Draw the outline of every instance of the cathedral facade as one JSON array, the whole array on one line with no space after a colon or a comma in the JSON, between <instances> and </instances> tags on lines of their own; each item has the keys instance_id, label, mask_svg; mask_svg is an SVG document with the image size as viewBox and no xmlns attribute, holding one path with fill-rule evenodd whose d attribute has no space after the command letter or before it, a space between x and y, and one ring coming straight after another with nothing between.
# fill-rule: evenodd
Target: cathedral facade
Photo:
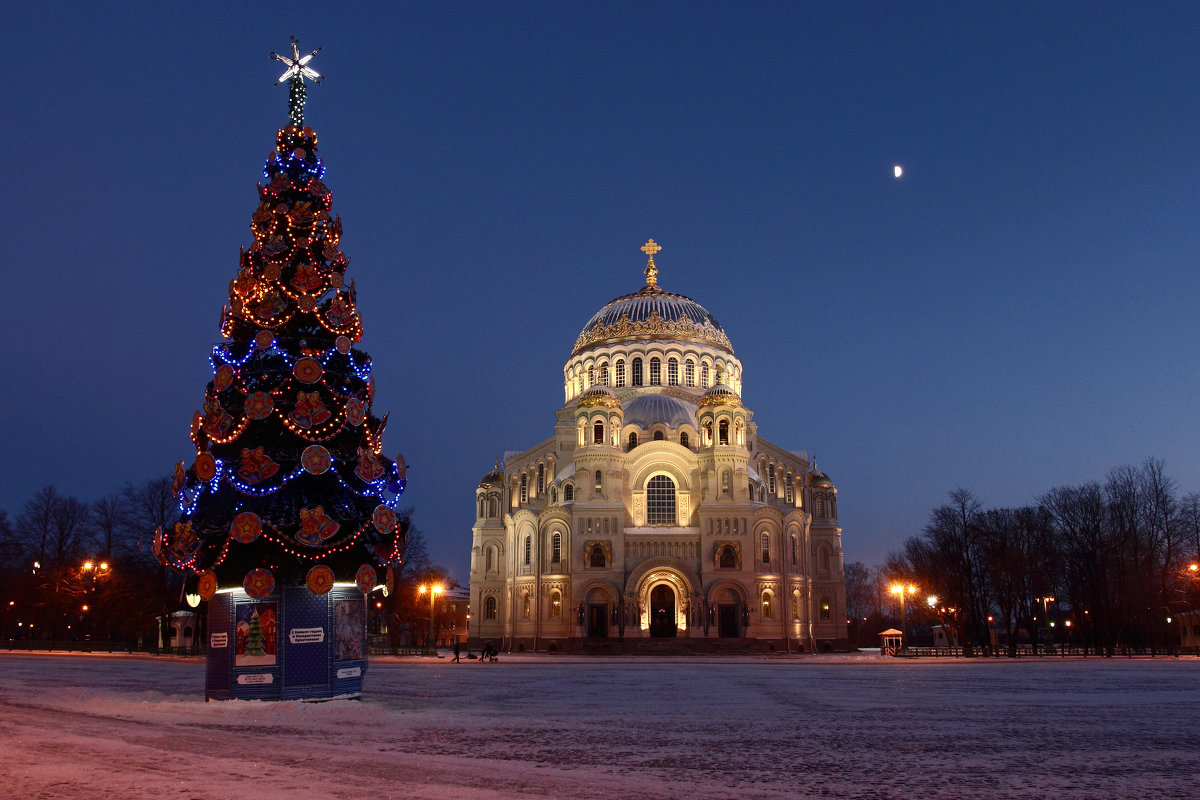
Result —
<instances>
[{"instance_id":1,"label":"cathedral facade","mask_svg":"<svg viewBox=\"0 0 1200 800\"><path fill-rule=\"evenodd\" d=\"M606 304L583 326L564 369L564 396L552 437L524 450L508 452L476 489L470 580L470 647L489 642L504 650L581 651L597 652L767 650L812 652L848 648L841 534L837 519L837 488L804 452L786 450L760 437L751 411L742 404L742 367L722 326L699 302L659 288L654 256L660 248L650 239L645 287Z\"/></svg>"}]
</instances>

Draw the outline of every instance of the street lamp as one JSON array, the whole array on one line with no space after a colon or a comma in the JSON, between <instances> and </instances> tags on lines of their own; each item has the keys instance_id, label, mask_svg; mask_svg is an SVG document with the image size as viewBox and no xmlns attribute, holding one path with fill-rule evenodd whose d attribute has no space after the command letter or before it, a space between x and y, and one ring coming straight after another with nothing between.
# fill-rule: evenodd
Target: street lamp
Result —
<instances>
[{"instance_id":1,"label":"street lamp","mask_svg":"<svg viewBox=\"0 0 1200 800\"><path fill-rule=\"evenodd\" d=\"M890 588L891 593L898 596L900 605L901 638L901 649L906 649L907 645L906 632L905 599L905 594L914 595L917 590L916 586L910 584L906 585L897 583L892 585Z\"/></svg>"},{"instance_id":2,"label":"street lamp","mask_svg":"<svg viewBox=\"0 0 1200 800\"><path fill-rule=\"evenodd\" d=\"M419 594L424 595L428 593L430 600L430 607L429 630L426 643L425 655L431 655L436 657L437 653L436 646L436 635L434 625L434 617L436 596L444 591L444 587L439 584L423 584L419 586Z\"/></svg>"}]
</instances>

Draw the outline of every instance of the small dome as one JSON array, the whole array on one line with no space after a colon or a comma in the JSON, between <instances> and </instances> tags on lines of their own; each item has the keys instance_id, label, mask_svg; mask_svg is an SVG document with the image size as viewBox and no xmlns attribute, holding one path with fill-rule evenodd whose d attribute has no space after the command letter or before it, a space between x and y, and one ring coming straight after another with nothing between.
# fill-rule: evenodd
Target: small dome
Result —
<instances>
[{"instance_id":1,"label":"small dome","mask_svg":"<svg viewBox=\"0 0 1200 800\"><path fill-rule=\"evenodd\" d=\"M740 396L729 387L723 384L717 384L707 391L700 402L700 406L728 405L741 407L741 403Z\"/></svg>"},{"instance_id":2,"label":"small dome","mask_svg":"<svg viewBox=\"0 0 1200 800\"><path fill-rule=\"evenodd\" d=\"M809 486L818 487L833 487L833 484L830 478L824 473L815 469L808 474Z\"/></svg>"},{"instance_id":3,"label":"small dome","mask_svg":"<svg viewBox=\"0 0 1200 800\"><path fill-rule=\"evenodd\" d=\"M646 429L655 424L664 424L673 429L685 424L696 425L696 406L684 399L670 395L660 394L645 394L628 401L625 407L624 419L626 424L633 424Z\"/></svg>"},{"instance_id":4,"label":"small dome","mask_svg":"<svg viewBox=\"0 0 1200 800\"><path fill-rule=\"evenodd\" d=\"M483 477L480 481L479 488L503 487L505 480L505 474L497 468Z\"/></svg>"},{"instance_id":5,"label":"small dome","mask_svg":"<svg viewBox=\"0 0 1200 800\"><path fill-rule=\"evenodd\" d=\"M621 408L621 402L615 391L604 385L596 384L580 395L577 405L581 408L600 406L611 408Z\"/></svg>"}]
</instances>

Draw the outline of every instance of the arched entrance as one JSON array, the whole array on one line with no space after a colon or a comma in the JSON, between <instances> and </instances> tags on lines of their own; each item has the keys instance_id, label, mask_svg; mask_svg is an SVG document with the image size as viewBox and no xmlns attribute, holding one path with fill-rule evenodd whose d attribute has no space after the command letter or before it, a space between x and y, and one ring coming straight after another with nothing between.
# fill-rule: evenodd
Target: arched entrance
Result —
<instances>
[{"instance_id":1,"label":"arched entrance","mask_svg":"<svg viewBox=\"0 0 1200 800\"><path fill-rule=\"evenodd\" d=\"M736 638L741 635L740 616L741 616L740 599L732 589L725 588L719 595L717 601L717 630L719 638Z\"/></svg>"},{"instance_id":2,"label":"arched entrance","mask_svg":"<svg viewBox=\"0 0 1200 800\"><path fill-rule=\"evenodd\" d=\"M664 583L654 586L650 594L650 636L654 638L675 637L677 633L676 620L676 596L672 587Z\"/></svg>"},{"instance_id":3,"label":"arched entrance","mask_svg":"<svg viewBox=\"0 0 1200 800\"><path fill-rule=\"evenodd\" d=\"M588 638L607 638L610 612L607 593L597 587L588 593L586 604L586 634Z\"/></svg>"}]
</instances>

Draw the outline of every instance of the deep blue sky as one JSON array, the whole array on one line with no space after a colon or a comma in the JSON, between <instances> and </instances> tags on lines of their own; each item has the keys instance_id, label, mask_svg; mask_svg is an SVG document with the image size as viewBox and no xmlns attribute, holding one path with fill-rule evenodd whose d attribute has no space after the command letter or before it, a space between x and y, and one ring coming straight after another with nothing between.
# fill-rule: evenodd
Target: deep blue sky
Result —
<instances>
[{"instance_id":1,"label":"deep blue sky","mask_svg":"<svg viewBox=\"0 0 1200 800\"><path fill-rule=\"evenodd\" d=\"M209 376L207 355L257 200L255 184L286 113L287 87L271 87L283 67L266 58L295 34L327 81L310 89L306 121L317 130L366 326L362 346L376 359L376 413L392 412L384 448L410 461L409 501L436 557L465 582L476 484L502 450L526 448L550 435L562 395L562 367L581 327L601 304L641 286L646 237L660 241L661 285L699 300L722 321L744 366L744 398L767 440L813 453L839 486L846 558L875 564L921 528L931 508L961 484L992 505L1022 504L1055 485L1101 479L1111 467L1161 456L1184 491L1200 490L1197 428L1200 229L1200 4L431 3L366 5L298 3L19 4L4 15L0 141L6 151L0 224L6 304L0 319L0 351L7 369L0 407L0 506L12 514L43 483L86 499L165 473L192 453L186 432Z\"/></svg>"}]
</instances>

